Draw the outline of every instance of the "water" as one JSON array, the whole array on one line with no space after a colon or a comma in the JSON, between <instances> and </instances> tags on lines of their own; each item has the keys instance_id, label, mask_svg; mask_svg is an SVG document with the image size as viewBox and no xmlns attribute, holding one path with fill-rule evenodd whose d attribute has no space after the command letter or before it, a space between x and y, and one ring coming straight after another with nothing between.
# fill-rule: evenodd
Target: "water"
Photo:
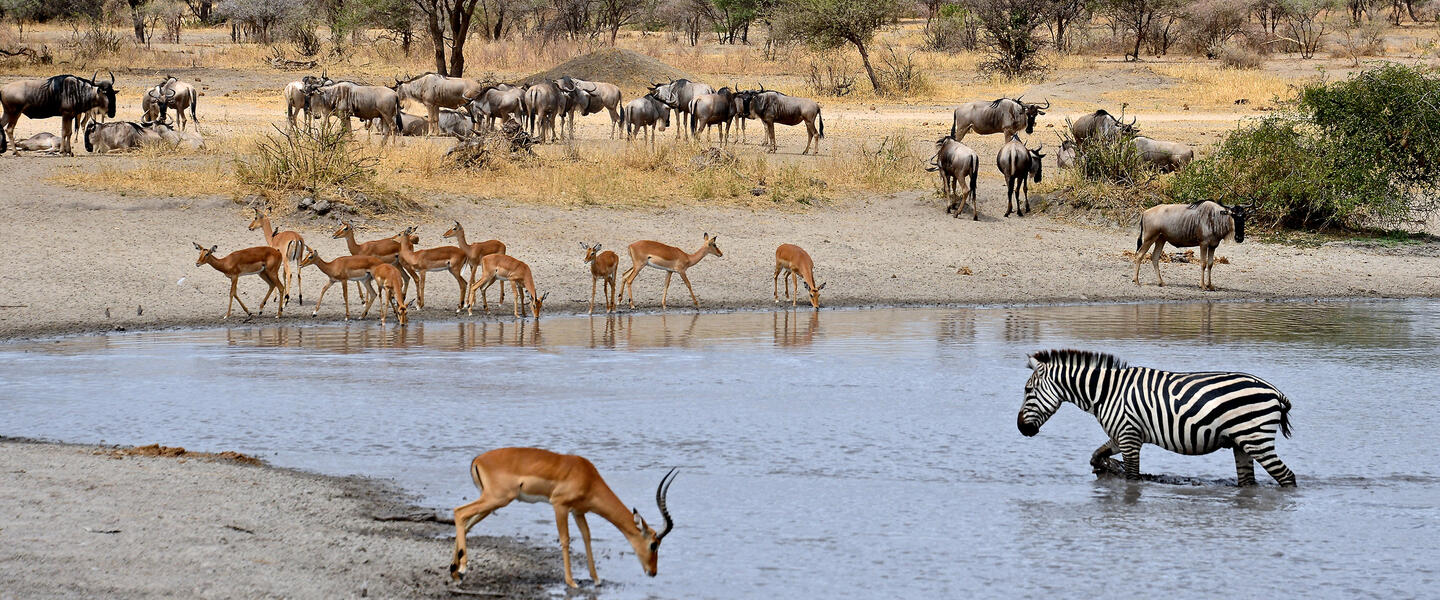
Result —
<instances>
[{"instance_id":1,"label":"water","mask_svg":"<svg viewBox=\"0 0 1440 600\"><path fill-rule=\"evenodd\" d=\"M618 494L654 522L653 489L668 466L682 469L669 498L677 526L661 550L659 578L645 578L622 536L593 518L604 598L887 597L1213 595L1224 589L1250 596L1300 592L1313 597L1409 596L1440 583L1440 446L1437 441L1440 301L1145 305L660 315L547 319L541 324L508 322L414 323L405 331L363 324L126 334L0 346L0 434L83 442L181 445L193 450L239 450L288 466L335 474L357 473L394 479L431 506L447 509L476 497L467 472L468 459L482 450L514 445L543 447L590 457ZM1022 397L1026 353L1051 346L1111 351L1137 364L1181 370L1228 369L1252 371L1291 397L1296 438L1278 442L1279 454L1299 476L1300 488L1280 491L1259 468L1260 488L1236 489L1230 452L1188 458L1146 447L1142 470L1192 478L1200 485L1133 484L1091 476L1086 460L1104 438L1093 418L1068 405L1034 439L1022 438L1013 425ZM554 542L553 513L548 507L516 503L479 524L476 531ZM437 539L435 566L447 564L450 545Z\"/></svg>"}]
</instances>

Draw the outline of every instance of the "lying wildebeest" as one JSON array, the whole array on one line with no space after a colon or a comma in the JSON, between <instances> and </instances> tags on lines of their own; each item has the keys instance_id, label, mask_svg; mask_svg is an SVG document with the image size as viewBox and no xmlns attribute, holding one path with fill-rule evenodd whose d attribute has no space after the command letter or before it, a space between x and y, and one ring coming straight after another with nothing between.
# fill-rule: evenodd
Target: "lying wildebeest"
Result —
<instances>
[{"instance_id":1,"label":"lying wildebeest","mask_svg":"<svg viewBox=\"0 0 1440 600\"><path fill-rule=\"evenodd\" d=\"M698 139L698 132L705 131L709 141L709 125L716 125L721 131L721 145L727 144L729 138L731 125L736 115L736 94L728 87L723 87L714 93L701 95L691 100L687 111L690 116L690 131L693 139ZM743 99L740 104L743 109Z\"/></svg>"},{"instance_id":2,"label":"lying wildebeest","mask_svg":"<svg viewBox=\"0 0 1440 600\"><path fill-rule=\"evenodd\" d=\"M935 170L939 171L943 195L950 200L946 213L953 213L956 218L961 217L967 198L972 204L973 220L978 220L978 197L976 193L978 170L978 154L968 146L947 135L936 142ZM968 189L959 188L959 184L969 178Z\"/></svg>"},{"instance_id":3,"label":"lying wildebeest","mask_svg":"<svg viewBox=\"0 0 1440 600\"><path fill-rule=\"evenodd\" d=\"M431 72L405 79L395 78L395 84L392 88L402 100L413 99L425 106L428 112L428 120L432 134L438 134L439 108L461 109L480 96L485 86L476 80L458 77L449 77Z\"/></svg>"},{"instance_id":4,"label":"lying wildebeest","mask_svg":"<svg viewBox=\"0 0 1440 600\"><path fill-rule=\"evenodd\" d=\"M307 121L311 118L312 114L307 99L307 90L336 83L325 75L317 77L312 75L306 75L301 80L289 82L284 89L283 94L286 104L288 122L293 129L296 125L295 116L297 112L303 112Z\"/></svg>"},{"instance_id":5,"label":"lying wildebeest","mask_svg":"<svg viewBox=\"0 0 1440 600\"><path fill-rule=\"evenodd\" d=\"M114 151L125 151L137 149L146 145L164 144L175 145L179 143L179 137L167 123L151 122L116 121L107 123L89 123L84 133L84 145L87 152L102 154Z\"/></svg>"},{"instance_id":6,"label":"lying wildebeest","mask_svg":"<svg viewBox=\"0 0 1440 600\"><path fill-rule=\"evenodd\" d=\"M658 99L676 112L677 139L681 136L688 123L688 108L691 101L696 97L714 92L714 88L707 84L691 81L681 78L664 84L652 83L650 91Z\"/></svg>"},{"instance_id":7,"label":"lying wildebeest","mask_svg":"<svg viewBox=\"0 0 1440 600\"><path fill-rule=\"evenodd\" d=\"M416 137L427 135L429 128L429 122L423 117L409 114L402 111L400 115L401 123L399 133L400 136ZM363 121L366 130L369 131L374 127L378 126L380 122L380 118L375 118Z\"/></svg>"},{"instance_id":8,"label":"lying wildebeest","mask_svg":"<svg viewBox=\"0 0 1440 600\"><path fill-rule=\"evenodd\" d=\"M486 87L477 98L466 106L473 121L478 124L483 118L487 129L494 129L496 120L504 121L513 115L519 116L524 114L524 96L526 88L502 83Z\"/></svg>"},{"instance_id":9,"label":"lying wildebeest","mask_svg":"<svg viewBox=\"0 0 1440 600\"><path fill-rule=\"evenodd\" d=\"M311 88L306 94L312 110L323 120L335 115L341 120L345 131L349 132L351 116L362 120L379 119L382 136L382 146L403 128L399 94L392 89L381 86L364 86L351 82L344 81Z\"/></svg>"},{"instance_id":10,"label":"lying wildebeest","mask_svg":"<svg viewBox=\"0 0 1440 600\"><path fill-rule=\"evenodd\" d=\"M622 118L622 127L626 134L628 140L633 140L638 130L644 140L645 128L650 127L650 141L653 148L655 142L656 132L665 130L670 125L670 108L652 93L632 100L621 110Z\"/></svg>"},{"instance_id":11,"label":"lying wildebeest","mask_svg":"<svg viewBox=\"0 0 1440 600\"><path fill-rule=\"evenodd\" d=\"M621 91L619 87L611 83L599 82L592 82L574 78L575 87L586 93L586 103L580 111L581 116L599 113L602 109L608 111L612 125L610 137L614 139L616 130L621 122L620 111Z\"/></svg>"},{"instance_id":12,"label":"lying wildebeest","mask_svg":"<svg viewBox=\"0 0 1440 600\"><path fill-rule=\"evenodd\" d=\"M1102 108L1092 113L1081 116L1070 125L1071 133L1078 147L1083 148L1092 139L1113 139L1120 136L1132 136L1137 134L1139 130L1136 126L1136 118L1132 117L1132 121L1128 124L1110 114Z\"/></svg>"},{"instance_id":13,"label":"lying wildebeest","mask_svg":"<svg viewBox=\"0 0 1440 600\"><path fill-rule=\"evenodd\" d=\"M778 124L793 126L804 122L807 128L807 144L802 154L809 153L812 143L818 156L820 140L824 138L824 125L820 105L813 100L788 96L779 91L761 90L742 93L743 102L742 115L759 120L764 124L770 153L777 152L778 145L775 139L774 126Z\"/></svg>"},{"instance_id":14,"label":"lying wildebeest","mask_svg":"<svg viewBox=\"0 0 1440 600\"><path fill-rule=\"evenodd\" d=\"M976 101L962 105L954 110L951 134L958 142L970 131L983 135L1002 133L1004 139L1008 139L1023 129L1027 135L1033 133L1037 117L1050 107L1048 99L1042 104L1027 104L1022 102L1021 98L1000 98L993 101Z\"/></svg>"},{"instance_id":15,"label":"lying wildebeest","mask_svg":"<svg viewBox=\"0 0 1440 600\"><path fill-rule=\"evenodd\" d=\"M1007 207L1006 218L1012 213L1011 201L1013 200L1013 211L1022 217L1030 208L1028 201L1028 183L1031 177L1037 183L1042 180L1042 160L1045 155L1039 152L1043 146L1032 149L1027 148L1017 135L1012 135L1004 146L1002 146L997 155L997 166L1007 180ZM1024 198L1023 211L1021 205L1021 197L1022 191Z\"/></svg>"},{"instance_id":16,"label":"lying wildebeest","mask_svg":"<svg viewBox=\"0 0 1440 600\"><path fill-rule=\"evenodd\" d=\"M1071 139L1062 139L1060 148L1056 154L1057 168L1065 169L1074 167L1078 158L1077 148L1075 142Z\"/></svg>"},{"instance_id":17,"label":"lying wildebeest","mask_svg":"<svg viewBox=\"0 0 1440 600\"><path fill-rule=\"evenodd\" d=\"M4 152L10 139L14 137L14 128L22 115L34 119L62 117L61 154L73 156L70 138L77 118L93 109L103 109L110 118L114 118L116 106L116 91L112 72L108 82L97 81L98 71L88 80L72 75L60 75L45 79L20 80L11 82L0 88L0 105L3 109L0 125L0 153Z\"/></svg>"},{"instance_id":18,"label":"lying wildebeest","mask_svg":"<svg viewBox=\"0 0 1440 600\"><path fill-rule=\"evenodd\" d=\"M198 93L190 84L182 82L172 76L168 76L165 80L153 87L148 89L142 101L144 121L164 121L166 109L172 109L176 112L179 131L185 129L187 122L184 110L189 107L191 120L199 121L195 111L198 104Z\"/></svg>"},{"instance_id":19,"label":"lying wildebeest","mask_svg":"<svg viewBox=\"0 0 1440 600\"><path fill-rule=\"evenodd\" d=\"M1182 143L1161 141L1143 136L1136 136L1132 141L1143 159L1162 172L1168 172L1182 169L1194 160L1194 150L1187 145Z\"/></svg>"},{"instance_id":20,"label":"lying wildebeest","mask_svg":"<svg viewBox=\"0 0 1440 600\"><path fill-rule=\"evenodd\" d=\"M1252 207L1239 205L1227 207L1209 200L1190 204L1172 204L1158 205L1145 210L1140 217L1140 234L1137 238L1137 251L1134 281L1137 285L1141 262L1148 249L1151 253L1153 266L1160 286L1164 285L1158 265L1166 242L1177 247L1199 247L1202 270L1201 289L1214 290L1211 274L1214 263L1214 251L1221 241L1232 237L1236 243L1243 243L1245 219Z\"/></svg>"},{"instance_id":21,"label":"lying wildebeest","mask_svg":"<svg viewBox=\"0 0 1440 600\"><path fill-rule=\"evenodd\" d=\"M52 153L59 151L61 144L61 138L45 131L34 135L29 138L15 142L17 150Z\"/></svg>"}]
</instances>

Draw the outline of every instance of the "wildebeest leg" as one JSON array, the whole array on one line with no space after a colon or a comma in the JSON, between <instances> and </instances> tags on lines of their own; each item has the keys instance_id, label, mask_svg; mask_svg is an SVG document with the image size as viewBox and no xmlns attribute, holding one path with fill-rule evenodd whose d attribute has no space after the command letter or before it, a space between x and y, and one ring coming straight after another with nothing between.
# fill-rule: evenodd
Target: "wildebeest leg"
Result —
<instances>
[{"instance_id":1,"label":"wildebeest leg","mask_svg":"<svg viewBox=\"0 0 1440 600\"><path fill-rule=\"evenodd\" d=\"M664 289L662 293L662 309L667 309L668 289L674 272L670 271L667 271Z\"/></svg>"},{"instance_id":2,"label":"wildebeest leg","mask_svg":"<svg viewBox=\"0 0 1440 600\"><path fill-rule=\"evenodd\" d=\"M1151 250L1151 258L1152 266L1155 272L1158 282L1158 286L1163 287L1164 285L1159 266L1165 243L1164 237L1157 237Z\"/></svg>"},{"instance_id":3,"label":"wildebeest leg","mask_svg":"<svg viewBox=\"0 0 1440 600\"><path fill-rule=\"evenodd\" d=\"M1008 218L1013 212L1012 201L1015 191L1015 180L1007 175L1007 210L1004 216Z\"/></svg>"},{"instance_id":4,"label":"wildebeest leg","mask_svg":"<svg viewBox=\"0 0 1440 600\"><path fill-rule=\"evenodd\" d=\"M819 147L818 149L819 142L816 129L813 120L806 120L807 138L807 144L802 154L808 153L810 149L812 141L815 143L815 154L818 155Z\"/></svg>"},{"instance_id":5,"label":"wildebeest leg","mask_svg":"<svg viewBox=\"0 0 1440 600\"><path fill-rule=\"evenodd\" d=\"M1025 211L1027 212L1031 211L1028 195L1028 184L1029 178L1024 178L1021 183L1024 192L1025 204ZM1018 198L1017 200L1017 209L1018 207ZM1023 216L1023 212L1022 214L1019 216Z\"/></svg>"},{"instance_id":6,"label":"wildebeest leg","mask_svg":"<svg viewBox=\"0 0 1440 600\"><path fill-rule=\"evenodd\" d=\"M778 145L775 138L775 132L774 123L767 121L765 124L767 137L769 145L769 153L776 153L778 149Z\"/></svg>"},{"instance_id":7,"label":"wildebeest leg","mask_svg":"<svg viewBox=\"0 0 1440 600\"><path fill-rule=\"evenodd\" d=\"M692 286L685 271L679 271L680 275L683 281L686 285L689 292L692 297L692 302L695 308L698 310L698 299L695 294ZM795 292L798 297L798 283Z\"/></svg>"},{"instance_id":8,"label":"wildebeest leg","mask_svg":"<svg viewBox=\"0 0 1440 600\"><path fill-rule=\"evenodd\" d=\"M68 116L62 117L62 155L69 156L74 156L71 144L71 138L74 120L74 117ZM13 141L13 124L8 135ZM18 156L18 144L15 151Z\"/></svg>"},{"instance_id":9,"label":"wildebeest leg","mask_svg":"<svg viewBox=\"0 0 1440 600\"><path fill-rule=\"evenodd\" d=\"M1138 278L1142 263L1147 249L1151 247L1155 240L1154 238L1146 239L1142 237L1140 242L1137 246L1137 253L1135 259L1135 268L1132 280L1137 286L1140 285Z\"/></svg>"},{"instance_id":10,"label":"wildebeest leg","mask_svg":"<svg viewBox=\"0 0 1440 600\"><path fill-rule=\"evenodd\" d=\"M1237 472L1237 486L1243 487L1256 485L1253 459L1239 446L1237 445L1232 448Z\"/></svg>"},{"instance_id":11,"label":"wildebeest leg","mask_svg":"<svg viewBox=\"0 0 1440 600\"><path fill-rule=\"evenodd\" d=\"M429 121L427 124L427 135L438 135L440 132L438 121L439 117L439 107L435 104L427 105L427 109L429 114Z\"/></svg>"},{"instance_id":12,"label":"wildebeest leg","mask_svg":"<svg viewBox=\"0 0 1440 600\"><path fill-rule=\"evenodd\" d=\"M21 115L19 110L12 114L7 110L3 116L4 123L0 123L4 128L4 137L13 148L13 154L18 157L20 149L15 138L14 131L19 119Z\"/></svg>"}]
</instances>

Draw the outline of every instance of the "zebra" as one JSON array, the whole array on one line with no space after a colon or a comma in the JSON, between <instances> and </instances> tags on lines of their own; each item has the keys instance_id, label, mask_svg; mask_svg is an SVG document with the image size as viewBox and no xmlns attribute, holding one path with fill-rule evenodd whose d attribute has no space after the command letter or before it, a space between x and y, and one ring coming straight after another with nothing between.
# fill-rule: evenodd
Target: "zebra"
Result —
<instances>
[{"instance_id":1,"label":"zebra","mask_svg":"<svg viewBox=\"0 0 1440 600\"><path fill-rule=\"evenodd\" d=\"M1288 413L1292 404L1280 391L1256 376L1233 372L1171 372L1143 367L1131 367L1111 354L1069 349L1040 351L1029 356L1028 367L1033 371L1025 386L1025 399L1017 418L1018 430L1031 438L1066 400L1095 416L1109 438L1091 457L1091 465L1100 468L1116 453L1122 454L1126 479L1140 479L1139 457L1142 444L1149 443L1185 455L1204 455L1226 447L1233 450L1239 487L1256 484L1252 460L1259 463L1282 486L1294 486L1297 478L1275 453L1276 428L1288 439L1291 435Z\"/></svg>"}]
</instances>

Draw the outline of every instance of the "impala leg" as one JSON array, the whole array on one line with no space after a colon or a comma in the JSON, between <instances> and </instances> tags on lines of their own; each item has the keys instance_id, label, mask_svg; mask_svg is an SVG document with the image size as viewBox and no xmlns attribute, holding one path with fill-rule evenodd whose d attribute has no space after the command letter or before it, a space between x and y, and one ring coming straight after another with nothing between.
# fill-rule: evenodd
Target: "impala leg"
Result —
<instances>
[{"instance_id":1,"label":"impala leg","mask_svg":"<svg viewBox=\"0 0 1440 600\"><path fill-rule=\"evenodd\" d=\"M698 299L693 291L691 284L685 271L681 271L680 275L688 290L692 298L692 302L695 308L698 310ZM797 290L797 296L798 294L798 288Z\"/></svg>"},{"instance_id":2,"label":"impala leg","mask_svg":"<svg viewBox=\"0 0 1440 600\"><path fill-rule=\"evenodd\" d=\"M518 282L512 279L510 282L514 289L513 290L514 316L519 319L521 315L520 310L520 303L524 296L521 292ZM502 292L505 286L502 283Z\"/></svg>"},{"instance_id":3,"label":"impala leg","mask_svg":"<svg viewBox=\"0 0 1440 600\"><path fill-rule=\"evenodd\" d=\"M417 306L420 308L424 308L425 304L424 296L425 288L425 282L428 271L421 270L417 272Z\"/></svg>"},{"instance_id":4,"label":"impala leg","mask_svg":"<svg viewBox=\"0 0 1440 600\"><path fill-rule=\"evenodd\" d=\"M667 271L664 289L662 293L662 309L667 308L668 288L671 282L671 279L674 273Z\"/></svg>"},{"instance_id":5,"label":"impala leg","mask_svg":"<svg viewBox=\"0 0 1440 600\"><path fill-rule=\"evenodd\" d=\"M563 558L564 574L565 581L568 587L573 588L578 587L574 581L572 573L569 539L568 519L569 509L560 505L555 505L554 508L561 550Z\"/></svg>"},{"instance_id":6,"label":"impala leg","mask_svg":"<svg viewBox=\"0 0 1440 600\"><path fill-rule=\"evenodd\" d=\"M296 293L299 305L303 305L303 267L299 265L299 261L303 259L304 246L301 244L296 244L296 252L291 261L295 264L294 272L296 284ZM285 289L288 295L289 289L289 282L287 278Z\"/></svg>"},{"instance_id":7,"label":"impala leg","mask_svg":"<svg viewBox=\"0 0 1440 600\"><path fill-rule=\"evenodd\" d=\"M462 274L463 264L450 268L450 271L457 282L459 293L459 301L455 313L458 314L466 307L467 285L467 281Z\"/></svg>"},{"instance_id":8,"label":"impala leg","mask_svg":"<svg viewBox=\"0 0 1440 600\"><path fill-rule=\"evenodd\" d=\"M312 317L318 315L318 310L328 289L336 282L332 279L324 285L315 305L312 312ZM346 300L347 306L347 319L348 317L348 286L342 283L342 292Z\"/></svg>"},{"instance_id":9,"label":"impala leg","mask_svg":"<svg viewBox=\"0 0 1440 600\"><path fill-rule=\"evenodd\" d=\"M279 288L280 294L277 299L277 320L283 313L284 299L284 289L280 288L279 284L274 277L266 276L263 271L260 276L269 286L258 310L258 314L263 315L264 308L270 296Z\"/></svg>"},{"instance_id":10,"label":"impala leg","mask_svg":"<svg viewBox=\"0 0 1440 600\"><path fill-rule=\"evenodd\" d=\"M774 288L774 302L778 304L779 302L779 280L782 268L777 262L774 272L773 280ZM788 287L787 288L787 299L788 297ZM786 285L788 286L788 280Z\"/></svg>"},{"instance_id":11,"label":"impala leg","mask_svg":"<svg viewBox=\"0 0 1440 600\"><path fill-rule=\"evenodd\" d=\"M592 584L598 586L601 582L597 572L595 566L591 544L591 539L589 527L583 512L575 512L573 514L584 544L589 572L592 579Z\"/></svg>"},{"instance_id":12,"label":"impala leg","mask_svg":"<svg viewBox=\"0 0 1440 600\"><path fill-rule=\"evenodd\" d=\"M473 502L457 507L454 511L454 522L456 526L457 533L450 571L451 577L457 581L462 579L465 573L467 565L466 538L468 531L494 511L508 503L508 501L500 501L487 498L482 493L482 497Z\"/></svg>"},{"instance_id":13,"label":"impala leg","mask_svg":"<svg viewBox=\"0 0 1440 600\"><path fill-rule=\"evenodd\" d=\"M616 298L617 288L615 278L613 274L606 278L606 282L608 287L607 298L607 314L617 309L618 305Z\"/></svg>"},{"instance_id":14,"label":"impala leg","mask_svg":"<svg viewBox=\"0 0 1440 600\"><path fill-rule=\"evenodd\" d=\"M478 265L478 262L470 266L469 282L469 286L465 301L467 308L473 304L473 292L476 280L476 273Z\"/></svg>"},{"instance_id":15,"label":"impala leg","mask_svg":"<svg viewBox=\"0 0 1440 600\"><path fill-rule=\"evenodd\" d=\"M1237 474L1237 486L1244 487L1255 485L1254 461L1238 444L1232 448Z\"/></svg>"},{"instance_id":16,"label":"impala leg","mask_svg":"<svg viewBox=\"0 0 1440 600\"><path fill-rule=\"evenodd\" d=\"M597 278L592 276L592 295L590 301L589 308L586 314L593 314L593 310L594 306L597 288Z\"/></svg>"},{"instance_id":17,"label":"impala leg","mask_svg":"<svg viewBox=\"0 0 1440 600\"><path fill-rule=\"evenodd\" d=\"M350 312L348 291L349 287L342 283L342 297L344 301L345 313L345 317L347 321L351 318ZM323 299L324 291L322 288L321 300ZM357 293L359 293L358 287L360 282L357 282ZM319 303L317 299L317 312Z\"/></svg>"},{"instance_id":18,"label":"impala leg","mask_svg":"<svg viewBox=\"0 0 1440 600\"><path fill-rule=\"evenodd\" d=\"M788 296L786 297L792 300L792 309L798 304L798 295L800 282L798 274L791 270L790 273L791 284L790 288L793 289L793 296Z\"/></svg>"},{"instance_id":19,"label":"impala leg","mask_svg":"<svg viewBox=\"0 0 1440 600\"><path fill-rule=\"evenodd\" d=\"M247 315L247 317L252 315L251 311L244 305L243 300L239 297L237 292L238 284L238 277L232 280L230 295L233 303L238 303ZM225 318L229 317L233 308L233 304L227 306L227 312Z\"/></svg>"}]
</instances>

